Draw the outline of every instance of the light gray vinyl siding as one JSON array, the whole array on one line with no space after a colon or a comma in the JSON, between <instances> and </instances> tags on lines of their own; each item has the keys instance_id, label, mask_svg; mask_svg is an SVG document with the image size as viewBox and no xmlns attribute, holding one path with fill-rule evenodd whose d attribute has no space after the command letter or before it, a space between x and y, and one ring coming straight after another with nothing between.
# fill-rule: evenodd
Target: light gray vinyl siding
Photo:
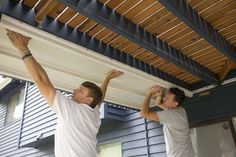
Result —
<instances>
[{"instance_id":1,"label":"light gray vinyl siding","mask_svg":"<svg viewBox=\"0 0 236 157\"><path fill-rule=\"evenodd\" d=\"M162 127L163 126L156 122L144 121L146 120L140 117L140 112L136 111L127 110L125 116L124 121L116 124L116 125L109 124L109 123L101 127L98 137L98 144L100 145L112 143L117 142L121 142L122 146L122 156L124 157L135 156L139 157L143 156L148 157L146 156L161 157L166 157L166 151L163 132Z\"/></svg>"}]
</instances>

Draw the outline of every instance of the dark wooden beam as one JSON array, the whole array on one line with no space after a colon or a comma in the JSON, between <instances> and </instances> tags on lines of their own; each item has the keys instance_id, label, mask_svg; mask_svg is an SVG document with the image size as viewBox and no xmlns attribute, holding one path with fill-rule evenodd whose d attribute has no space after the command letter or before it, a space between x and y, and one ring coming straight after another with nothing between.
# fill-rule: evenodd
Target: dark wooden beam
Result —
<instances>
[{"instance_id":1,"label":"dark wooden beam","mask_svg":"<svg viewBox=\"0 0 236 157\"><path fill-rule=\"evenodd\" d=\"M176 49L159 39L154 35L146 31L142 28L125 18L111 9L107 7L98 1L96 0L89 0L91 1L85 0L57 0L60 2L69 7L75 11L79 12L89 18L111 30L117 33L139 45L164 59L177 66L207 82L213 84L219 84L219 80L217 75L205 67L201 65L197 62L193 60Z\"/></svg>"},{"instance_id":2,"label":"dark wooden beam","mask_svg":"<svg viewBox=\"0 0 236 157\"><path fill-rule=\"evenodd\" d=\"M159 4L160 3L170 11L184 22L192 29L197 33L209 43L221 52L228 57L235 63L236 63L236 48L224 37L209 23L202 17L198 14L198 12L193 9L185 0L158 0Z\"/></svg>"}]
</instances>

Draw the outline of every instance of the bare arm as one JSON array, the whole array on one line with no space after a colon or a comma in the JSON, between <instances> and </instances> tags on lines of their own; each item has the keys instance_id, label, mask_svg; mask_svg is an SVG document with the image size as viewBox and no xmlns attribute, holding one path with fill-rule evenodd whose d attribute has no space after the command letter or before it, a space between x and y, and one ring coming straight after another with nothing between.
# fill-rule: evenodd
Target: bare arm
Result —
<instances>
[{"instance_id":1,"label":"bare arm","mask_svg":"<svg viewBox=\"0 0 236 157\"><path fill-rule=\"evenodd\" d=\"M141 117L146 118L150 120L157 121L159 121L159 118L156 112L154 112L150 111L149 107L151 98L152 98L152 96L156 94L159 90L159 86L153 86L149 91L145 97L145 98L141 106L141 111L140 113Z\"/></svg>"},{"instance_id":2,"label":"bare arm","mask_svg":"<svg viewBox=\"0 0 236 157\"><path fill-rule=\"evenodd\" d=\"M25 57L24 62L25 64L28 72L31 77L41 93L49 105L51 106L53 102L55 95L56 90L55 89L49 79L45 71L42 67L33 57L34 56L30 56L26 58ZM7 29L8 33L7 34L10 40L14 46L17 49L21 56L24 56L25 52L29 51L28 46L28 45L30 38L24 36L18 33L8 30Z\"/></svg>"},{"instance_id":3,"label":"bare arm","mask_svg":"<svg viewBox=\"0 0 236 157\"><path fill-rule=\"evenodd\" d=\"M156 104L158 107L163 109L166 110L166 109L163 104L163 103L164 89L161 87L159 87L159 91L156 99Z\"/></svg>"},{"instance_id":4,"label":"bare arm","mask_svg":"<svg viewBox=\"0 0 236 157\"><path fill-rule=\"evenodd\" d=\"M112 70L108 72L107 75L101 85L102 95L103 95L102 98L101 102L99 104L99 108L101 104L105 97L108 85L111 79L113 79L119 77L123 74L123 72L115 70Z\"/></svg>"}]
</instances>

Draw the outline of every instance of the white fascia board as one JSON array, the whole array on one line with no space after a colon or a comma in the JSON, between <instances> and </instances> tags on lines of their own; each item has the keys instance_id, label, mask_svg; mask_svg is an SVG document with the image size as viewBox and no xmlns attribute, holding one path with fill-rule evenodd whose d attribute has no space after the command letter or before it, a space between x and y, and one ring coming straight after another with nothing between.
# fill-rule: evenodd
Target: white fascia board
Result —
<instances>
[{"instance_id":1,"label":"white fascia board","mask_svg":"<svg viewBox=\"0 0 236 157\"><path fill-rule=\"evenodd\" d=\"M4 74L25 80L30 80L23 63L20 57L7 38L5 28L15 31L32 38L29 44L29 48L34 56L45 69L54 85L58 88L63 90L70 91L74 88L78 87L80 83L85 80L88 80L99 84L105 76L106 72L112 69L117 69L122 71L125 73L122 77L112 80L105 100L133 107L138 108L145 95L145 93L150 86L157 84L165 88L169 88L177 85L175 85L124 64L97 53L53 35L9 17L5 15L2 15L0 26L0 61L1 59L0 68L0 72ZM178 87L184 90L186 95L190 97L192 96L193 92L180 87Z\"/></svg>"}]
</instances>

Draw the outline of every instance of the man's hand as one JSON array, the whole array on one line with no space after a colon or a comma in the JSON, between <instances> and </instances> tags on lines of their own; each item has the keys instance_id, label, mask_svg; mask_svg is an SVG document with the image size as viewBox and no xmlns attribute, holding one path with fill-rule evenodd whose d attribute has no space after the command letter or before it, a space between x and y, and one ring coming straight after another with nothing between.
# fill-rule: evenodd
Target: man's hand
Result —
<instances>
[{"instance_id":1,"label":"man's hand","mask_svg":"<svg viewBox=\"0 0 236 157\"><path fill-rule=\"evenodd\" d=\"M107 74L106 78L110 80L121 76L122 74L123 76L123 72L113 69L114 70L109 71Z\"/></svg>"},{"instance_id":2,"label":"man's hand","mask_svg":"<svg viewBox=\"0 0 236 157\"><path fill-rule=\"evenodd\" d=\"M18 49L19 53L22 55L24 55L25 52L29 50L28 47L29 40L32 38L26 37L18 33L8 30L7 31L7 35L9 38L14 47Z\"/></svg>"},{"instance_id":3,"label":"man's hand","mask_svg":"<svg viewBox=\"0 0 236 157\"><path fill-rule=\"evenodd\" d=\"M161 87L157 85L155 85L153 86L149 89L147 94L151 95L152 96L158 93L160 93L157 95L161 95L162 94L163 96L164 91L165 90Z\"/></svg>"},{"instance_id":4,"label":"man's hand","mask_svg":"<svg viewBox=\"0 0 236 157\"><path fill-rule=\"evenodd\" d=\"M101 86L101 88L103 96L101 102L104 100L106 93L108 85L111 79L113 79L119 77L123 74L123 72L116 70L112 69L114 70L109 71L106 76ZM102 103L99 103L99 107L101 104Z\"/></svg>"}]
</instances>

